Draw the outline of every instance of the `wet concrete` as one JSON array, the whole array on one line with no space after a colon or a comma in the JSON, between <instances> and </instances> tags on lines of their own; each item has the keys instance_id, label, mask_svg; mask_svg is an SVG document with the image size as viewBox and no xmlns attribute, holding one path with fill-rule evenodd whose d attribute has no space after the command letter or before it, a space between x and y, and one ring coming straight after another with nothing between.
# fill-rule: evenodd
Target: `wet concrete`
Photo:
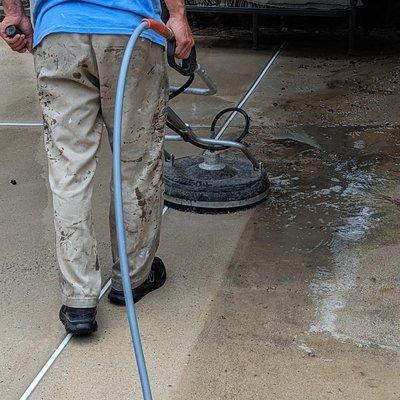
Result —
<instances>
[{"instance_id":1,"label":"wet concrete","mask_svg":"<svg viewBox=\"0 0 400 400\"><path fill-rule=\"evenodd\" d=\"M397 54L377 56L369 52L350 59L344 55L341 46L330 41L310 43L296 39L287 44L285 52L247 106L253 122L251 135L246 138L255 155L267 166L272 182L271 200L254 210L226 216L192 215L173 211L166 217L160 254L170 266L170 279L165 289L149 296L138 308L155 399L317 399L398 400L400 396L399 258L400 254L398 177L400 173L398 103L396 96ZM14 130L1 133L1 160L8 159L0 171L4 183L0 193L2 215L12 215L1 224L2 237L0 252L6 256L2 269L1 293L11 293L11 303L0 319L6 333L0 336L5 350L0 389L7 399L17 399L63 334L55 315L59 306L48 202L38 132L27 131L16 140ZM100 331L89 340L73 340L31 398L37 399L82 398L92 399L127 398L139 395L124 311L103 301L99 310ZM234 104L238 94L249 84L276 43L275 38L264 53L236 49L244 42L220 40L204 38L213 48L201 47L202 59L221 88L218 99L179 98L173 105L188 121L200 125L208 124L211 110ZM109 160L108 146L103 146L95 203L101 250L101 262L106 272L109 264L106 212ZM33 321L26 305L35 305L41 322ZM187 146L173 145L173 150L179 153L187 151ZM18 181L16 186L7 182L11 174ZM238 59L234 69L225 68ZM33 160L32 147L38 155Z\"/></svg>"},{"instance_id":2,"label":"wet concrete","mask_svg":"<svg viewBox=\"0 0 400 400\"><path fill-rule=\"evenodd\" d=\"M256 124L267 127L308 126L392 126L399 123L399 114L397 110L400 79L400 69L398 62L399 43L394 41L385 46L382 38L372 36L365 39L364 45L368 49L360 50L353 56L348 56L343 48L343 37L328 36L324 38L319 36L308 36L303 33L285 34L280 36L285 50L273 70L273 79L264 81L260 87L257 96L248 104L247 108ZM271 36L276 40L277 36Z\"/></svg>"},{"instance_id":3,"label":"wet concrete","mask_svg":"<svg viewBox=\"0 0 400 400\"><path fill-rule=\"evenodd\" d=\"M260 141L261 131L252 144L265 144L257 153L270 169L273 186L271 202L258 207L246 226L238 248L227 270L225 278L174 398L179 399L229 398L252 399L398 399L400 395L399 374L400 369L399 290L399 208L396 200L398 195L398 162L395 157L399 143L398 131L365 133L365 147L358 149L359 136L351 140L346 129L337 128L330 145L319 149L291 140L270 139L265 143ZM376 146L377 138L382 145Z\"/></svg>"},{"instance_id":4,"label":"wet concrete","mask_svg":"<svg viewBox=\"0 0 400 400\"><path fill-rule=\"evenodd\" d=\"M252 134L246 139L255 154L269 170L273 187L270 202L258 207L246 226L238 248L228 268L222 285L174 398L261 399L399 399L400 345L399 219L398 185L399 157L398 101L396 97L397 55L376 56L368 52L361 57L349 59L333 46L314 47L298 41L287 45L286 50L271 72L272 78L264 81L247 107L253 119Z\"/></svg>"}]
</instances>

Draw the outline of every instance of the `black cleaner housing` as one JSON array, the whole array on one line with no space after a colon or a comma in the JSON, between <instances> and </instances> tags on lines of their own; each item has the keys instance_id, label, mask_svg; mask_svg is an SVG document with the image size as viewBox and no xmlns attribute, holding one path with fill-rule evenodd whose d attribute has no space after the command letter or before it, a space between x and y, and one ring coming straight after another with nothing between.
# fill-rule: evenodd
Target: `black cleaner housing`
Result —
<instances>
[{"instance_id":1,"label":"black cleaner housing","mask_svg":"<svg viewBox=\"0 0 400 400\"><path fill-rule=\"evenodd\" d=\"M167 153L164 175L165 191L165 203L174 208L198 212L222 212L233 211L253 206L263 201L268 197L270 184L266 173L262 165L258 165L255 159L241 142L249 132L250 118L243 109L235 107L223 110L217 114L211 125L210 138L206 139L197 136L192 130L169 106L167 112L167 126L180 136L184 140L205 151L202 155L189 156L176 159ZM197 64L195 47L193 47L187 60L177 63L175 59L175 40L168 42L167 51L167 59L170 66L181 74L188 77L187 82L181 87L174 90L170 95L170 100L188 89L193 82L195 73L203 73L203 82L205 73L201 71L201 66ZM241 115L245 122L245 126L241 134L233 141L220 140L216 131L217 122L226 114L235 115ZM240 149L247 159L233 156L231 152L227 153L230 148Z\"/></svg>"},{"instance_id":2,"label":"black cleaner housing","mask_svg":"<svg viewBox=\"0 0 400 400\"><path fill-rule=\"evenodd\" d=\"M204 212L219 212L234 211L256 205L268 197L270 184L266 172L262 167L258 170L254 169L252 164L247 160L227 154L221 154L220 159L221 168L216 170L203 169L204 155L184 157L166 162L164 178L165 186L165 203L175 208L191 211Z\"/></svg>"}]
</instances>

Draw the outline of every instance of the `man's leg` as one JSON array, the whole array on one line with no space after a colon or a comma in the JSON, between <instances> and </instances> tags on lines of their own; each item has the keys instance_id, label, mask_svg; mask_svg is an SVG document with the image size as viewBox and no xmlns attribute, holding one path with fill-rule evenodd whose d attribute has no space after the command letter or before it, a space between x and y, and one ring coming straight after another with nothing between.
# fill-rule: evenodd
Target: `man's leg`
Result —
<instances>
[{"instance_id":1,"label":"man's leg","mask_svg":"<svg viewBox=\"0 0 400 400\"><path fill-rule=\"evenodd\" d=\"M163 148L167 95L167 80L164 53L162 47L142 38L136 46L128 75L125 94L122 133L122 179L126 233L126 240L132 284L137 287L143 284L149 276L159 241L163 201ZM128 36L93 36L93 43L99 70L102 114L112 143L112 135L116 87L120 64ZM110 226L114 264L113 273L113 289L121 292L122 288L118 259L113 206L111 199Z\"/></svg>"},{"instance_id":2,"label":"man's leg","mask_svg":"<svg viewBox=\"0 0 400 400\"><path fill-rule=\"evenodd\" d=\"M37 73L39 94L44 120L44 138L48 161L50 186L53 194L54 216L56 236L57 257L61 272L60 281L64 306L76 308L92 308L96 306L101 287L101 277L97 260L97 252L92 219L91 204L93 185L93 177L97 166L96 155L100 142L102 126L102 120L99 113L100 106L98 76L96 62L92 54L89 35L65 34L55 34L47 36L35 52L35 65Z\"/></svg>"}]
</instances>

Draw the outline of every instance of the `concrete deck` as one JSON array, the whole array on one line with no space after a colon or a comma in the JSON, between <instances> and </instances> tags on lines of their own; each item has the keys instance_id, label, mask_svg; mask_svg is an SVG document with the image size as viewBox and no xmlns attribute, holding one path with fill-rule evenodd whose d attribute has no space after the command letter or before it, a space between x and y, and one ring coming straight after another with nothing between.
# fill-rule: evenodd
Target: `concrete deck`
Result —
<instances>
[{"instance_id":1,"label":"concrete deck","mask_svg":"<svg viewBox=\"0 0 400 400\"><path fill-rule=\"evenodd\" d=\"M253 399L290 400L317 399L396 400L400 399L400 329L399 230L398 149L400 145L398 106L398 70L396 53L385 55L384 59L367 54L350 60L323 41L311 47L295 39L289 45L247 106L253 121L252 135L248 138L258 158L268 166L273 186L271 200L255 209L234 214L213 216L188 214L172 210L165 216L160 253L168 266L169 279L164 289L146 297L138 306L139 320L155 399ZM40 127L0 128L0 293L2 305L0 315L0 391L2 400L18 399L65 335L58 320L59 298L51 213ZM99 307L99 331L89 339L73 339L30 398L34 399L84 399L141 398L124 310L103 300ZM201 38L198 56L221 89L215 98L180 97L173 103L177 111L195 125L209 125L216 110L235 104L265 64L277 41L260 53L247 49L246 42ZM1 43L2 73L7 77L0 100L0 120L41 121L35 98L32 61L29 55L12 55ZM94 206L101 265L105 281L109 274L110 258L107 223L110 152L105 142L101 150ZM185 145L173 145L174 152L194 151Z\"/></svg>"}]
</instances>

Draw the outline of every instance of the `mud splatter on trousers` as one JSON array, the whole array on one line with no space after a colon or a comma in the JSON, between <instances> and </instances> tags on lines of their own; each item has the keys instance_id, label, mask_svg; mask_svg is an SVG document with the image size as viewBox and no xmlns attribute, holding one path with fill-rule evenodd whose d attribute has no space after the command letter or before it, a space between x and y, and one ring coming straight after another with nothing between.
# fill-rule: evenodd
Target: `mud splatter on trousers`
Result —
<instances>
[{"instance_id":1,"label":"mud splatter on trousers","mask_svg":"<svg viewBox=\"0 0 400 400\"><path fill-rule=\"evenodd\" d=\"M110 35L54 34L46 37L35 51L35 66L37 74L39 95L43 113L45 149L48 157L49 177L53 198L57 256L60 269L60 278L63 304L73 307L92 307L96 305L101 288L101 276L97 258L97 246L93 225L91 199L103 124L105 124L111 145L113 134L114 101L120 62L129 36ZM159 241L162 207L163 139L166 116L167 89L168 85L163 48L145 39L141 39L136 47L127 80L122 137L122 176L127 246L132 282L135 288L147 279ZM114 263L113 272L113 287L122 290L118 259L113 204L111 195L110 220L111 244Z\"/></svg>"}]
</instances>

